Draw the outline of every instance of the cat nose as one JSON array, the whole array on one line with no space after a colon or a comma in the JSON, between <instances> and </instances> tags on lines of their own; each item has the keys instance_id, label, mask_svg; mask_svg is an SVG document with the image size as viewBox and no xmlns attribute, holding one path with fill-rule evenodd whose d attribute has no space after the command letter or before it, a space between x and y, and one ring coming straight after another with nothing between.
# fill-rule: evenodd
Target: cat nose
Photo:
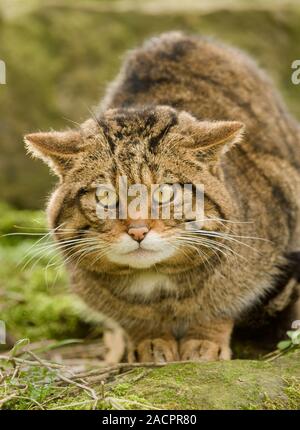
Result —
<instances>
[{"instance_id":1,"label":"cat nose","mask_svg":"<svg viewBox=\"0 0 300 430\"><path fill-rule=\"evenodd\" d=\"M136 225L130 225L128 229L128 233L131 237L133 239L138 242L140 242L144 239L146 235L149 231L149 228L145 225L140 225L134 226Z\"/></svg>"}]
</instances>

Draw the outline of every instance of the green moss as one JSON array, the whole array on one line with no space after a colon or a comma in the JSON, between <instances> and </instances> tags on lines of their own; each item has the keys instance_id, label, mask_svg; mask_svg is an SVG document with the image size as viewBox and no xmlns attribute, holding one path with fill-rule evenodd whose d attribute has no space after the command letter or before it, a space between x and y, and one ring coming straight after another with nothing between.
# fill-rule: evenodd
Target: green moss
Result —
<instances>
[{"instance_id":1,"label":"green moss","mask_svg":"<svg viewBox=\"0 0 300 430\"><path fill-rule=\"evenodd\" d=\"M119 395L117 396L122 396L126 395L127 391L130 389L131 385L128 383L120 383L114 390L114 394Z\"/></svg>"},{"instance_id":2,"label":"green moss","mask_svg":"<svg viewBox=\"0 0 300 430\"><path fill-rule=\"evenodd\" d=\"M192 364L173 364L161 368L147 369L137 369L121 376L121 381L105 384L105 398L101 401L101 387L98 383L93 387L100 400L96 404L86 392L73 385L63 387L54 382L56 371L51 372L34 366L19 375L13 383L7 385L5 395L15 392L19 395L5 404L5 408L16 409L39 409L41 404L45 409L89 409L93 407L100 409L200 409L226 409L300 409L300 350L269 363L244 360L236 360L229 362L217 362ZM291 363L294 374L291 378L286 371ZM4 396L4 388L0 386L0 398Z\"/></svg>"},{"instance_id":3,"label":"green moss","mask_svg":"<svg viewBox=\"0 0 300 430\"><path fill-rule=\"evenodd\" d=\"M154 369L142 379L128 387L133 374L122 382L120 391L118 386L113 390L114 394L128 398L135 395L141 402L147 402L156 407L166 409L269 409L272 401L279 408L284 409L285 405L296 406L299 399L300 351L271 363L259 361L237 360L229 362L224 362L193 364L178 364ZM287 370L290 366L293 370L293 384L287 385L286 380L290 381ZM124 390L124 381L126 385Z\"/></svg>"},{"instance_id":4,"label":"green moss","mask_svg":"<svg viewBox=\"0 0 300 430\"><path fill-rule=\"evenodd\" d=\"M282 378L285 385L283 389L282 395L276 397L272 399L266 393L265 398L263 404L263 408L270 410L299 410L300 406L300 378L291 377L289 378Z\"/></svg>"},{"instance_id":5,"label":"green moss","mask_svg":"<svg viewBox=\"0 0 300 430\"><path fill-rule=\"evenodd\" d=\"M43 402L50 396L51 396L54 388L53 380L55 376L55 372L50 372L46 369L39 367L32 367L29 372L21 372L18 378L10 381L9 385L9 389L0 387L0 398L4 398L15 393L16 397L4 404L6 409L12 409L27 410L35 407L40 408L39 405Z\"/></svg>"},{"instance_id":6,"label":"green moss","mask_svg":"<svg viewBox=\"0 0 300 430\"><path fill-rule=\"evenodd\" d=\"M79 299L70 293L67 286L67 278L62 263L56 251L48 253L43 250L38 252L36 243L41 236L26 236L30 232L36 233L41 230L35 230L37 221L40 228L45 225L43 215L38 211L18 211L1 204L0 234L17 233L25 232L25 236L21 235L0 237L0 319L5 321L8 332L16 339L26 337L33 341L44 339L61 339L79 337L87 334L89 327L82 317L83 307Z\"/></svg>"},{"instance_id":7,"label":"green moss","mask_svg":"<svg viewBox=\"0 0 300 430\"><path fill-rule=\"evenodd\" d=\"M46 227L45 214L43 211L31 210L16 210L4 202L0 202L0 246L2 247L6 245L12 246L22 241L30 236L25 236L31 233L36 234L46 232ZM33 239L34 235L30 238Z\"/></svg>"}]
</instances>

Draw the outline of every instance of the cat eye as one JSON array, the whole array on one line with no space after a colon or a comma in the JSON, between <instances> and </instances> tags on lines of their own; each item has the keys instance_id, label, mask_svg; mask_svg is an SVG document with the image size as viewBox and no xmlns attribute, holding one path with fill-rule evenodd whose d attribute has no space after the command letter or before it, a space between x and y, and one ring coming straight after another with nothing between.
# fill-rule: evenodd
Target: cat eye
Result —
<instances>
[{"instance_id":1,"label":"cat eye","mask_svg":"<svg viewBox=\"0 0 300 430\"><path fill-rule=\"evenodd\" d=\"M107 209L114 208L115 208L118 203L118 195L114 189L104 186L103 187L99 186L97 189L96 194L96 201L102 206Z\"/></svg>"},{"instance_id":2,"label":"cat eye","mask_svg":"<svg viewBox=\"0 0 300 430\"><path fill-rule=\"evenodd\" d=\"M152 195L153 201L158 204L163 205L171 202L174 198L175 193L174 192L174 187L171 185L167 184L163 184L161 185L155 189Z\"/></svg>"}]
</instances>

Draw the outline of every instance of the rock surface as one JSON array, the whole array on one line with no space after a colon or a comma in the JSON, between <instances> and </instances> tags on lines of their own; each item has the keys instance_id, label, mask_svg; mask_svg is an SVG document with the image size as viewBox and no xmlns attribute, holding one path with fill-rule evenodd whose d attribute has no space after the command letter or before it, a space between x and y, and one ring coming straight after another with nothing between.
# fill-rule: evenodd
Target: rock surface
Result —
<instances>
[{"instance_id":1,"label":"rock surface","mask_svg":"<svg viewBox=\"0 0 300 430\"><path fill-rule=\"evenodd\" d=\"M114 389L114 394L133 401L135 400L160 409L244 409L300 409L300 350L294 352L281 357L271 362L243 360L233 360L229 362L217 362L193 364L176 364L165 367L148 370L139 369L125 378L123 382ZM129 402L127 407L132 407Z\"/></svg>"}]
</instances>

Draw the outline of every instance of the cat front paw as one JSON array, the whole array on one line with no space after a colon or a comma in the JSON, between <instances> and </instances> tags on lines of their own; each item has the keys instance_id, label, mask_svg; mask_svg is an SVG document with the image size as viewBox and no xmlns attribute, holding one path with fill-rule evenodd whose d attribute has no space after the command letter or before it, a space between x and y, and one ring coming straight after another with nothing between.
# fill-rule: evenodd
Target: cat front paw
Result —
<instances>
[{"instance_id":1,"label":"cat front paw","mask_svg":"<svg viewBox=\"0 0 300 430\"><path fill-rule=\"evenodd\" d=\"M192 339L187 340L180 341L179 349L180 359L183 361L207 361L226 360L230 360L231 356L231 352L230 347L226 346L222 346L212 341L208 340Z\"/></svg>"},{"instance_id":2,"label":"cat front paw","mask_svg":"<svg viewBox=\"0 0 300 430\"><path fill-rule=\"evenodd\" d=\"M146 339L142 341L137 345L136 350L136 358L138 362L149 362L162 363L175 361L179 360L178 346L176 341L172 339L153 338L155 339Z\"/></svg>"}]
</instances>

